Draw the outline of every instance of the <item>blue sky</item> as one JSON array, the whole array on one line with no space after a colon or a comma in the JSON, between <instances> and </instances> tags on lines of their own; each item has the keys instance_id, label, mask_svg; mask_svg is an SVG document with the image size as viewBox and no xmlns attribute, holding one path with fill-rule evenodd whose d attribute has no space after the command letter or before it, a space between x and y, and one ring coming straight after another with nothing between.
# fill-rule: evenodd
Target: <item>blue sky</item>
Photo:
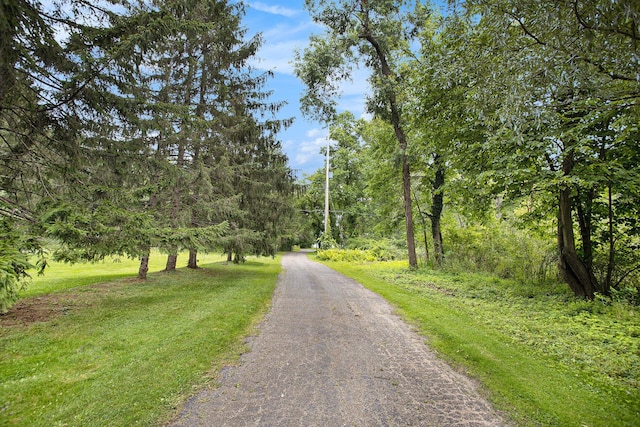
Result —
<instances>
[{"instance_id":1,"label":"blue sky","mask_svg":"<svg viewBox=\"0 0 640 427\"><path fill-rule=\"evenodd\" d=\"M304 0L265 1L248 1L244 23L250 34L261 32L263 36L263 46L258 54L260 59L252 65L261 69L274 71L274 76L268 84L267 89L274 91L273 100L286 101L286 105L277 116L281 118L295 117L294 125L279 134L284 150L288 156L290 166L300 178L304 174L311 174L323 166L324 159L319 149L327 144L326 137L328 132L322 123L312 121L302 117L299 107L299 100L305 87L295 76L293 70L293 61L296 49L302 50L308 43L310 34L322 34L323 28L313 23L303 6ZM366 71L356 72L353 81L343 84L343 96L339 105L339 111L349 110L358 118L364 113L364 99L369 89L366 80Z\"/></svg>"}]
</instances>

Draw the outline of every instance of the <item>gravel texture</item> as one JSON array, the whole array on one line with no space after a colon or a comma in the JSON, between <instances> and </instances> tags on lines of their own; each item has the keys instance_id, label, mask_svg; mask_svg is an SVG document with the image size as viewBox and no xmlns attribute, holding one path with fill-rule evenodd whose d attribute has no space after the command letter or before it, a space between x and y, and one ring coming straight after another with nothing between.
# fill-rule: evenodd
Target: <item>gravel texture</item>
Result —
<instances>
[{"instance_id":1,"label":"gravel texture","mask_svg":"<svg viewBox=\"0 0 640 427\"><path fill-rule=\"evenodd\" d=\"M305 253L292 253L284 256L282 262L283 268L274 297L271 311L260 328L260 334L250 342L251 351L242 357L239 366L226 369L221 376L219 388L204 391L189 400L172 426L423 426L501 426L507 424L480 394L475 383L437 358L421 337L398 317L383 299L352 280L320 264L308 260Z\"/></svg>"}]
</instances>

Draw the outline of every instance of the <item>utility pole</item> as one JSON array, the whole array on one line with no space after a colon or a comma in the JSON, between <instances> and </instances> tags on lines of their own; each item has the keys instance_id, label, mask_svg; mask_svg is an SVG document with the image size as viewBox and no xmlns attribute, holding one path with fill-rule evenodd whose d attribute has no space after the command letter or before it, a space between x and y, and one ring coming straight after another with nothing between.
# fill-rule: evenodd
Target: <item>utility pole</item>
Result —
<instances>
[{"instance_id":1,"label":"utility pole","mask_svg":"<svg viewBox=\"0 0 640 427\"><path fill-rule=\"evenodd\" d=\"M330 166L329 168L330 154L330 140L327 135L326 159L326 168L325 191L325 209L324 228L325 238L327 238L327 234L329 230L329 172Z\"/></svg>"}]
</instances>

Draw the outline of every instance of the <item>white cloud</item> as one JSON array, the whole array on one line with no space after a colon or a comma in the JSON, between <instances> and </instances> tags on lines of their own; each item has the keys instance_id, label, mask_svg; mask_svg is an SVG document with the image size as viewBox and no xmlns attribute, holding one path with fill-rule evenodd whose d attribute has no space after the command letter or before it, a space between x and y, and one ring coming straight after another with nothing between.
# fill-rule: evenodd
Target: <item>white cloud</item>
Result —
<instances>
[{"instance_id":1,"label":"white cloud","mask_svg":"<svg viewBox=\"0 0 640 427\"><path fill-rule=\"evenodd\" d=\"M328 141L327 137L329 132L325 129L317 128L312 128L305 133L305 138L298 140L288 139L283 145L283 149L289 153L290 162L293 169L299 170L303 170L310 173L324 162L324 158L321 154L321 149L327 146ZM336 141L329 141L333 143Z\"/></svg>"},{"instance_id":2,"label":"white cloud","mask_svg":"<svg viewBox=\"0 0 640 427\"><path fill-rule=\"evenodd\" d=\"M294 40L278 43L266 43L260 50L258 54L258 59L254 65L256 67L263 70L269 70L291 75L294 73L293 66L294 52L295 50L303 47L306 41L302 40L299 41Z\"/></svg>"},{"instance_id":3,"label":"white cloud","mask_svg":"<svg viewBox=\"0 0 640 427\"><path fill-rule=\"evenodd\" d=\"M290 75L294 75L294 70L293 63L295 55L295 51L302 51L309 43L309 29L318 25L310 21L293 25L281 24L268 29L262 33L264 39L264 43L257 55L259 59L252 64L259 69L273 71Z\"/></svg>"},{"instance_id":4,"label":"white cloud","mask_svg":"<svg viewBox=\"0 0 640 427\"><path fill-rule=\"evenodd\" d=\"M297 166L303 166L308 163L312 159L320 157L320 149L326 145L327 141L326 137L319 137L311 140L302 141L297 147L294 157L294 161Z\"/></svg>"},{"instance_id":5,"label":"white cloud","mask_svg":"<svg viewBox=\"0 0 640 427\"><path fill-rule=\"evenodd\" d=\"M310 138L314 138L318 137L322 135L323 135L325 138L327 133L326 130L318 128L312 128L307 131L305 135Z\"/></svg>"},{"instance_id":6,"label":"white cloud","mask_svg":"<svg viewBox=\"0 0 640 427\"><path fill-rule=\"evenodd\" d=\"M292 17L301 12L298 10L276 5L270 5L260 2L250 2L249 5L250 7L260 11L265 12L270 14L279 15L287 17Z\"/></svg>"}]
</instances>

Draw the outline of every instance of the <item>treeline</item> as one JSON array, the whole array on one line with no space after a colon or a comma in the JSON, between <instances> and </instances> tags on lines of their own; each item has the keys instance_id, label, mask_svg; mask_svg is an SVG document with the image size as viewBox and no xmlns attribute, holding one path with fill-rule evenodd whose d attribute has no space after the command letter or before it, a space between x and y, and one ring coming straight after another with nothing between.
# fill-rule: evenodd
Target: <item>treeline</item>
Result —
<instances>
[{"instance_id":1,"label":"treeline","mask_svg":"<svg viewBox=\"0 0 640 427\"><path fill-rule=\"evenodd\" d=\"M322 238L348 245L357 237L393 236L400 229L410 266L417 269L417 252L424 240L424 251L437 266L454 257L490 259L491 242L507 242L511 232L514 241L501 247L526 253L527 245L518 245L514 226L524 227L555 241L553 252L559 275L577 296L589 299L627 288L638 294L640 278L640 143L640 5L634 1L478 0L450 1L445 12L422 2L360 0L333 4L310 1L305 4L315 20L326 28L326 33L312 38L310 46L297 56L296 71L307 87L302 101L306 113L330 124L333 141L332 234ZM340 79L348 79L354 66L368 66L373 93L368 105L372 120L356 120L352 115L336 112ZM300 203L309 214L310 228L317 230L321 172L311 177L308 196ZM548 251L536 249L545 260Z\"/></svg>"},{"instance_id":2,"label":"treeline","mask_svg":"<svg viewBox=\"0 0 640 427\"><path fill-rule=\"evenodd\" d=\"M54 258L71 261L98 260L109 255L140 257L140 278L146 277L149 251L154 246L168 254L166 270L175 269L178 251L189 250L189 266L196 268L198 250L222 250L238 262L248 253L273 254L291 232L293 178L276 133L291 121L275 118L281 104L270 101L270 93L263 88L271 75L251 68L250 63L261 43L260 36L248 38L242 24L243 4L224 0L154 1L61 1L48 4L19 0L7 0L0 5L0 230L0 310L12 302L36 254L41 270L46 265L45 250L55 246Z\"/></svg>"}]
</instances>

